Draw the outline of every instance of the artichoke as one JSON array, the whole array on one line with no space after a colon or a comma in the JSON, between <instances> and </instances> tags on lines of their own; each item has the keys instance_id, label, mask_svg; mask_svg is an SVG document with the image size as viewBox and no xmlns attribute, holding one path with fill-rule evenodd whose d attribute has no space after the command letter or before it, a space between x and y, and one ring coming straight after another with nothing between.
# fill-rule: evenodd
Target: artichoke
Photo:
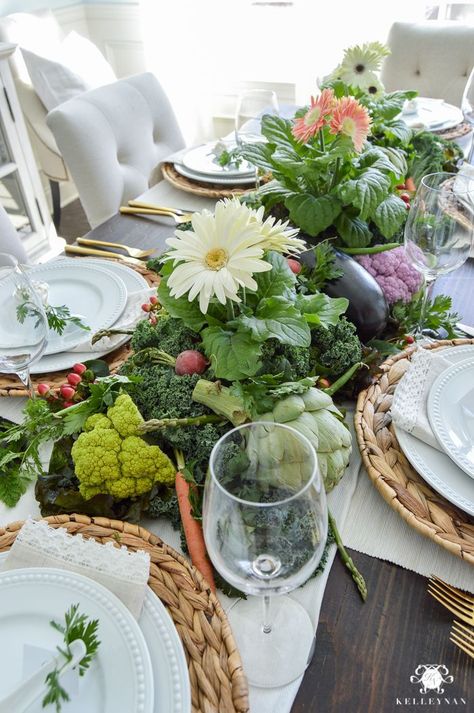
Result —
<instances>
[{"instance_id":1,"label":"artichoke","mask_svg":"<svg viewBox=\"0 0 474 713\"><path fill-rule=\"evenodd\" d=\"M258 420L266 420L284 424L293 428L308 438L317 452L320 471L324 481L326 492L330 491L340 480L349 461L352 448L350 432L343 422L343 416L333 403L332 398L321 390L315 388L311 388L301 395L291 395L277 402L272 411L261 415Z\"/></svg>"}]
</instances>

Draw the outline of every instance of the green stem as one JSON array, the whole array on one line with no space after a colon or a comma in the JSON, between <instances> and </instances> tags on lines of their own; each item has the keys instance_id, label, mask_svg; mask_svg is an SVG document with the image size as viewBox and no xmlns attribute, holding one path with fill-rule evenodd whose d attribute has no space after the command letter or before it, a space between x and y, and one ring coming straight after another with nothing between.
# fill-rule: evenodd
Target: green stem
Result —
<instances>
[{"instance_id":1,"label":"green stem","mask_svg":"<svg viewBox=\"0 0 474 713\"><path fill-rule=\"evenodd\" d=\"M325 143L322 129L319 130L319 135L320 149L322 153L325 153Z\"/></svg>"},{"instance_id":2,"label":"green stem","mask_svg":"<svg viewBox=\"0 0 474 713\"><path fill-rule=\"evenodd\" d=\"M322 390L328 395L332 396L349 381L356 372L365 365L363 362L358 362L351 367L329 387Z\"/></svg>"},{"instance_id":3,"label":"green stem","mask_svg":"<svg viewBox=\"0 0 474 713\"><path fill-rule=\"evenodd\" d=\"M349 570L363 601L367 599L368 592L366 583L363 577L355 565L352 559L346 550L343 544L334 518L330 511L328 511L328 517L329 525L331 529L341 558L348 570Z\"/></svg>"},{"instance_id":4,"label":"green stem","mask_svg":"<svg viewBox=\"0 0 474 713\"><path fill-rule=\"evenodd\" d=\"M148 347L135 353L128 359L127 363L137 364L136 365L152 363L166 365L172 367L174 367L176 363L176 358L170 355L165 352L154 347Z\"/></svg>"},{"instance_id":5,"label":"green stem","mask_svg":"<svg viewBox=\"0 0 474 713\"><path fill-rule=\"evenodd\" d=\"M222 423L225 419L219 416L213 414L207 415L200 415L202 416L183 418L177 418L151 419L138 426L137 431L140 433L154 432L166 428L173 428L203 425L209 423Z\"/></svg>"},{"instance_id":6,"label":"green stem","mask_svg":"<svg viewBox=\"0 0 474 713\"><path fill-rule=\"evenodd\" d=\"M91 339L91 343L94 344L98 341L104 337L109 337L113 335L121 334L126 335L133 335L134 330L124 329L102 329L97 332L93 335Z\"/></svg>"},{"instance_id":7,"label":"green stem","mask_svg":"<svg viewBox=\"0 0 474 713\"><path fill-rule=\"evenodd\" d=\"M223 386L220 381L212 382L201 378L195 385L192 395L192 400L206 406L217 414L229 421L235 426L240 425L250 420L250 416L246 411L243 402L238 397L233 395L228 387Z\"/></svg>"},{"instance_id":8,"label":"green stem","mask_svg":"<svg viewBox=\"0 0 474 713\"><path fill-rule=\"evenodd\" d=\"M346 253L350 255L357 255L376 254L394 249L400 247L400 243L387 243L389 244L374 246L375 247L356 248L338 247L339 250Z\"/></svg>"},{"instance_id":9,"label":"green stem","mask_svg":"<svg viewBox=\"0 0 474 713\"><path fill-rule=\"evenodd\" d=\"M332 178L329 188L329 192L330 191L337 185L338 178L341 159L342 158L338 157L336 159L334 172Z\"/></svg>"},{"instance_id":10,"label":"green stem","mask_svg":"<svg viewBox=\"0 0 474 713\"><path fill-rule=\"evenodd\" d=\"M177 467L177 469L181 474L185 468L185 461L184 454L182 450L178 448L173 448L175 458Z\"/></svg>"}]
</instances>

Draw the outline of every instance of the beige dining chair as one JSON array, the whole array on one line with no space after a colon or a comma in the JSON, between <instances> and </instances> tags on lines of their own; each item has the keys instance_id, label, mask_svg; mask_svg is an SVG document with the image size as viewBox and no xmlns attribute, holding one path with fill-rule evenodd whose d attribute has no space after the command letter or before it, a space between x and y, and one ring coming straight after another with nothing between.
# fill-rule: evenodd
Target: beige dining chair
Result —
<instances>
[{"instance_id":1,"label":"beige dining chair","mask_svg":"<svg viewBox=\"0 0 474 713\"><path fill-rule=\"evenodd\" d=\"M169 100L155 76L150 73L144 73L89 91L62 104L48 113L47 122L53 133L79 192L80 198L89 221L93 227L117 213L120 206L146 190L159 162L170 153L184 147L184 141Z\"/></svg>"},{"instance_id":2,"label":"beige dining chair","mask_svg":"<svg viewBox=\"0 0 474 713\"><path fill-rule=\"evenodd\" d=\"M0 203L0 252L14 255L20 263L26 264L28 260L25 249L18 234L13 225L4 207Z\"/></svg>"},{"instance_id":3,"label":"beige dining chair","mask_svg":"<svg viewBox=\"0 0 474 713\"><path fill-rule=\"evenodd\" d=\"M474 63L474 26L452 21L427 21L418 23L397 22L392 25L387 42L392 53L386 58L382 69L381 78L387 91L414 89L418 91L420 96L439 98L460 107L464 88Z\"/></svg>"}]
</instances>

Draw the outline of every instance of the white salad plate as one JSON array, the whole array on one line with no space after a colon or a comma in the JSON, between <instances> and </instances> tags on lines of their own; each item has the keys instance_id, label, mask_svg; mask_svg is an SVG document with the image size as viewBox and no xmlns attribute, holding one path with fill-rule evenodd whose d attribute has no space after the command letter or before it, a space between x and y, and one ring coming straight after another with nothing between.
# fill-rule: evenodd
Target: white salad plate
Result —
<instances>
[{"instance_id":1,"label":"white salad plate","mask_svg":"<svg viewBox=\"0 0 474 713\"><path fill-rule=\"evenodd\" d=\"M238 167L234 166L220 166L213 152L216 146L216 142L212 142L192 148L184 154L181 160L184 168L195 173L217 178L252 176L256 173L253 166L246 161L242 161ZM226 144L229 151L236 147L235 142L221 142Z\"/></svg>"},{"instance_id":2,"label":"white salad plate","mask_svg":"<svg viewBox=\"0 0 474 713\"><path fill-rule=\"evenodd\" d=\"M221 174L217 175L210 175L197 172L187 168L183 165L175 162L174 166L177 172L186 178L204 183L209 183L221 185L229 185L233 186L238 185L246 185L255 183L255 171L251 174L244 176L239 175L234 177L233 176Z\"/></svg>"},{"instance_id":3,"label":"white salad plate","mask_svg":"<svg viewBox=\"0 0 474 713\"><path fill-rule=\"evenodd\" d=\"M84 265L75 264L76 261L56 261L31 267L27 273L31 280L48 283L48 303L52 306L67 306L71 314L79 317L92 333L102 328L110 327L122 313L127 299L127 291L122 279L117 275L97 265L89 265L84 270ZM63 336L50 330L45 354L53 354L73 348L85 340L88 332L74 325L66 326Z\"/></svg>"},{"instance_id":4,"label":"white salad plate","mask_svg":"<svg viewBox=\"0 0 474 713\"><path fill-rule=\"evenodd\" d=\"M63 643L61 634L50 625L51 620L63 623L65 612L74 604L79 604L79 612L99 621L98 638L101 642L96 657L85 675L79 679L76 693L71 690L70 701L62 706L63 713L114 713L120 711L138 713L155 713L153 672L150 657L143 633L128 609L108 590L91 579L75 573L53 568L32 568L0 572L0 700L22 681L24 675L33 673L35 669L25 672L26 651L34 647L54 656L58 645ZM44 713L41 698L27 708L27 713Z\"/></svg>"},{"instance_id":5,"label":"white salad plate","mask_svg":"<svg viewBox=\"0 0 474 713\"><path fill-rule=\"evenodd\" d=\"M423 97L419 97L414 100L415 111L411 111L403 110L399 117L403 119L408 126L415 128L421 125L425 126L430 131L438 131L452 128L460 124L463 120L463 115L461 110L455 106L438 99Z\"/></svg>"},{"instance_id":6,"label":"white salad plate","mask_svg":"<svg viewBox=\"0 0 474 713\"><path fill-rule=\"evenodd\" d=\"M191 713L191 699L189 675L185 654L182 644L173 622L165 607L153 591L148 586L142 611L138 621L138 625L143 635L150 656L154 682L154 702L153 713ZM0 553L0 571L2 561L7 557L8 553ZM119 708L115 712L123 710L129 713L134 709ZM3 691L0 671L0 698ZM81 713L90 711L84 707ZM62 569L61 574L69 574ZM0 624L0 641L2 630ZM58 619L58 611L54 615ZM70 713L66 708L64 713ZM79 600L74 598L73 603ZM2 614L0 610L0 623Z\"/></svg>"},{"instance_id":7,"label":"white salad plate","mask_svg":"<svg viewBox=\"0 0 474 713\"><path fill-rule=\"evenodd\" d=\"M85 352L75 352L69 351L43 356L39 361L32 365L30 370L32 374L50 373L70 368L77 362L83 362L92 359L99 359L124 344L130 339L130 335L124 335L123 339L118 340L112 348L106 350L94 352L89 351ZM148 283L142 275L129 267L120 263L116 262L98 259L80 258L80 264L86 266L90 265L99 267L118 276L124 283L127 293L127 297L133 292L148 288ZM78 261L68 258L59 258L62 263L68 262L69 263ZM89 333L84 332L82 336L84 341L88 338Z\"/></svg>"},{"instance_id":8,"label":"white salad plate","mask_svg":"<svg viewBox=\"0 0 474 713\"><path fill-rule=\"evenodd\" d=\"M474 477L474 356L462 362L451 366L438 376L431 387L427 402L428 417L435 436L442 447L454 462L473 479Z\"/></svg>"}]
</instances>

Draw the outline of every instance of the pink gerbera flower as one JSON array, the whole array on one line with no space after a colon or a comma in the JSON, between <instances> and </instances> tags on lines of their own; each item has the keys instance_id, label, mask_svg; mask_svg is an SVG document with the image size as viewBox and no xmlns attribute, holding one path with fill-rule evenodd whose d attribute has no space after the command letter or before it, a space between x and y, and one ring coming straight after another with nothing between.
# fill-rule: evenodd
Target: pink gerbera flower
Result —
<instances>
[{"instance_id":1,"label":"pink gerbera flower","mask_svg":"<svg viewBox=\"0 0 474 713\"><path fill-rule=\"evenodd\" d=\"M362 106L359 102L352 97L344 97L337 101L330 124L330 133L335 134L341 133L350 137L352 140L356 151L360 152L369 133L371 120L366 108Z\"/></svg>"},{"instance_id":2,"label":"pink gerbera flower","mask_svg":"<svg viewBox=\"0 0 474 713\"><path fill-rule=\"evenodd\" d=\"M332 89L324 89L317 99L311 98L311 105L309 109L303 117L296 119L292 131L295 138L303 143L305 143L321 129L325 122L325 117L331 113L335 103L335 98Z\"/></svg>"}]
</instances>

